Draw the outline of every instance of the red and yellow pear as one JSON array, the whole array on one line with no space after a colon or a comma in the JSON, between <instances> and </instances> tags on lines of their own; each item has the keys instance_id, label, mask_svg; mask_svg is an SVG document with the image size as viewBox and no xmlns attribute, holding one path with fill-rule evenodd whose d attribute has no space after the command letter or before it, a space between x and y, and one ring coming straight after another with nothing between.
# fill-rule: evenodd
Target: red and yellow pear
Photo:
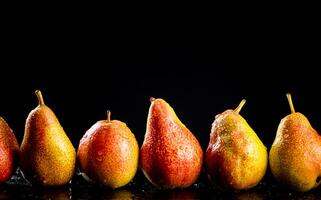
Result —
<instances>
[{"instance_id":1,"label":"red and yellow pear","mask_svg":"<svg viewBox=\"0 0 321 200\"><path fill-rule=\"evenodd\" d=\"M77 155L80 169L84 178L91 181L101 184L113 189L121 187L127 184L132 180L136 173L138 166L139 147L135 136L127 126L126 124L118 120L110 120L111 111L107 111L107 120L101 120L95 123L84 135L80 142Z\"/></svg>"},{"instance_id":2,"label":"red and yellow pear","mask_svg":"<svg viewBox=\"0 0 321 200\"><path fill-rule=\"evenodd\" d=\"M189 129L179 120L171 106L162 99L157 99L151 98L151 103L148 116L146 132L143 144L140 153L141 167L145 175L150 182L155 185L162 188L185 188L191 186L197 179L201 171L203 156L203 152L198 141Z\"/></svg>"},{"instance_id":3,"label":"red and yellow pear","mask_svg":"<svg viewBox=\"0 0 321 200\"><path fill-rule=\"evenodd\" d=\"M265 174L268 161L267 151L264 145L254 131L239 113L246 101L242 100L238 107L234 110L228 110L216 116L211 128L210 141L206 153L206 166L207 172L211 181L216 182L220 185L226 188L238 190L247 189L253 187L258 184Z\"/></svg>"},{"instance_id":4,"label":"red and yellow pear","mask_svg":"<svg viewBox=\"0 0 321 200\"><path fill-rule=\"evenodd\" d=\"M9 179L10 179L16 167L16 160L19 150L19 146L16 138L12 130L6 122L1 116L0 119L0 184L5 182Z\"/></svg>"},{"instance_id":5,"label":"red and yellow pear","mask_svg":"<svg viewBox=\"0 0 321 200\"><path fill-rule=\"evenodd\" d=\"M307 118L302 114L295 111L292 101L291 95L287 93L287 97L290 107L291 113L282 119L278 127L275 139L270 150L269 157L270 168L274 177L282 184L296 191L304 192L312 189L318 186L321 182L321 137L311 125Z\"/></svg>"}]
</instances>

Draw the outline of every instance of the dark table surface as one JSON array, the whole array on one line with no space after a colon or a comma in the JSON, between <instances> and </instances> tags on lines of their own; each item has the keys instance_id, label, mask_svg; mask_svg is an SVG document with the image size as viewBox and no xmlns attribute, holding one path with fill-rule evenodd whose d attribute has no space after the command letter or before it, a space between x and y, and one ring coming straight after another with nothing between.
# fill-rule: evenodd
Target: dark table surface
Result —
<instances>
[{"instance_id":1,"label":"dark table surface","mask_svg":"<svg viewBox=\"0 0 321 200\"><path fill-rule=\"evenodd\" d=\"M132 182L126 186L115 190L111 190L102 186L97 185L86 182L79 174L75 175L71 183L65 186L56 188L45 188L33 186L24 180L19 170L18 170L14 175L7 183L0 185L0 200L9 199L249 199L253 200L274 199L305 199L310 200L317 199L321 199L321 189L317 188L305 193L300 193L288 190L277 184L268 173L259 185L251 189L243 191L237 191L225 190L216 186L211 185L206 179L206 175L202 174L198 182L191 187L186 189L168 190L157 189L146 181L141 172L138 172L136 176Z\"/></svg>"}]
</instances>

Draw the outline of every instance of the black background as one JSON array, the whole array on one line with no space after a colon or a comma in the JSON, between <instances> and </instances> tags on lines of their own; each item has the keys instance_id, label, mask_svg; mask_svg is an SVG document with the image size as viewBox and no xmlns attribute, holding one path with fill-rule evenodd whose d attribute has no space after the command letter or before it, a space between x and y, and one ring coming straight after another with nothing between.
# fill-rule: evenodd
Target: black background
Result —
<instances>
[{"instance_id":1,"label":"black background","mask_svg":"<svg viewBox=\"0 0 321 200\"><path fill-rule=\"evenodd\" d=\"M126 122L138 139L140 145L143 141L150 96L163 98L172 106L183 123L196 135L205 150L208 142L211 125L215 115L227 109L236 107L243 97L248 101L241 112L267 147L271 146L280 119L290 112L285 96L286 92L292 92L295 109L305 114L316 129L320 129L321 108L319 94L319 74L317 69L320 65L318 50L320 43L314 26L306 21L272 22L261 20L246 24L235 22L231 28L206 24L172 23L167 26L161 25L137 24L135 20L125 20L120 23L109 24L107 20L103 24L85 20L49 19L33 21L29 19L19 18L9 24L2 39L2 48L0 113L8 122L21 143L24 130L24 125L27 114L38 104L34 92L37 88L42 90L47 105L53 109L69 137L76 147L84 132L98 120L105 119L107 109L112 110L112 118Z\"/></svg>"},{"instance_id":2,"label":"black background","mask_svg":"<svg viewBox=\"0 0 321 200\"><path fill-rule=\"evenodd\" d=\"M205 151L208 145L211 126L215 116L227 109L234 109L244 97L248 101L240 113L255 131L269 150L272 143L280 120L289 113L289 107L285 96L286 92L291 92L296 110L305 114L316 129L321 130L321 115L319 74L318 69L320 65L320 41L317 23L312 20L313 16L307 17L288 15L271 19L271 14L258 18L258 13L244 18L238 16L227 20L228 14L217 17L210 14L196 18L193 12L172 20L148 20L150 15L144 15L137 18L138 11L121 19L122 13L106 17L74 15L58 18L61 13L55 13L50 17L43 18L43 15L11 17L3 27L1 42L0 101L0 114L9 124L14 131L20 144L23 136L25 120L31 110L37 106L37 100L34 91L40 89L48 106L53 109L76 149L83 134L98 120L106 119L106 110L112 110L112 118L125 122L135 135L140 146L144 137L150 97L163 98L172 106L181 120L197 137Z\"/></svg>"}]
</instances>

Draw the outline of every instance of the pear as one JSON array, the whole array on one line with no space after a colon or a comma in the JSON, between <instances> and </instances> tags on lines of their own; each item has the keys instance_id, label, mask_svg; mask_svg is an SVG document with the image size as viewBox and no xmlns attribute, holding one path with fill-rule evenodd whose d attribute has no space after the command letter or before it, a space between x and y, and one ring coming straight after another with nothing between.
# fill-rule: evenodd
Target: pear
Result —
<instances>
[{"instance_id":1,"label":"pear","mask_svg":"<svg viewBox=\"0 0 321 200\"><path fill-rule=\"evenodd\" d=\"M163 188L184 188L193 184L197 179L201 171L202 166L203 152L198 141L188 128L179 120L174 111L163 99L157 99L151 98L151 103L148 115L146 133L140 154L141 166L144 174L150 182L156 186Z\"/></svg>"},{"instance_id":2,"label":"pear","mask_svg":"<svg viewBox=\"0 0 321 200\"><path fill-rule=\"evenodd\" d=\"M25 131L22 143L20 149L20 153L19 157L20 161L20 165L24 175L27 179L33 183L45 186L57 186L66 184L70 181L74 173L76 157L76 152L71 142L64 131L54 113L50 108L45 105L41 92L37 89L36 93L39 103L39 104L35 109L30 112L25 125Z\"/></svg>"},{"instance_id":3,"label":"pear","mask_svg":"<svg viewBox=\"0 0 321 200\"><path fill-rule=\"evenodd\" d=\"M207 172L211 181L216 182L220 185L226 188L239 190L251 188L258 184L265 174L267 166L268 158L267 151L264 145L256 134L243 117L239 113L246 101L244 98L235 110L227 110L220 114L216 115L215 119L212 125L209 144L206 152L206 156L205 160L206 164Z\"/></svg>"},{"instance_id":4,"label":"pear","mask_svg":"<svg viewBox=\"0 0 321 200\"><path fill-rule=\"evenodd\" d=\"M274 177L282 184L296 191L304 192L316 187L320 184L321 180L321 137L311 125L306 117L302 114L295 111L292 101L291 95L287 93L287 97L290 107L291 113L282 119L278 127L275 139L272 145L269 155L270 168Z\"/></svg>"},{"instance_id":5,"label":"pear","mask_svg":"<svg viewBox=\"0 0 321 200\"><path fill-rule=\"evenodd\" d=\"M16 160L19 150L19 146L16 138L12 130L6 122L1 116L0 118L0 183L3 183L10 179L12 175L15 170L16 164Z\"/></svg>"},{"instance_id":6,"label":"pear","mask_svg":"<svg viewBox=\"0 0 321 200\"><path fill-rule=\"evenodd\" d=\"M123 122L116 120L110 120L111 111L107 111L107 120L102 120L95 123L84 135L80 142L77 155L80 170L85 179L99 183L113 189L121 187L127 184L132 180L136 173L138 166L139 147L135 136L127 126Z\"/></svg>"}]
</instances>

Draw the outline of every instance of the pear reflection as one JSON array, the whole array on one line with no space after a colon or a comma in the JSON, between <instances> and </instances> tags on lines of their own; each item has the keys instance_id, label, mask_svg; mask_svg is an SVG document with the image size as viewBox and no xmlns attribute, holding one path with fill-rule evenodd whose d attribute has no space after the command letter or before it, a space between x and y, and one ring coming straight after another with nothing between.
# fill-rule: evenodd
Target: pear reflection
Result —
<instances>
[{"instance_id":1,"label":"pear reflection","mask_svg":"<svg viewBox=\"0 0 321 200\"><path fill-rule=\"evenodd\" d=\"M8 193L7 191L0 191L0 200L7 200L16 199L16 197L14 197L12 193Z\"/></svg>"},{"instance_id":2,"label":"pear reflection","mask_svg":"<svg viewBox=\"0 0 321 200\"><path fill-rule=\"evenodd\" d=\"M101 193L99 194L99 198L97 199L104 200L120 200L118 199L125 200L132 200L134 195L129 191L125 190L116 190L114 191L107 191L103 193Z\"/></svg>"},{"instance_id":3,"label":"pear reflection","mask_svg":"<svg viewBox=\"0 0 321 200\"><path fill-rule=\"evenodd\" d=\"M252 191L241 191L239 192L235 192L225 193L222 195L222 199L233 200L262 200L266 199L265 195L264 195L261 193L256 192Z\"/></svg>"},{"instance_id":4,"label":"pear reflection","mask_svg":"<svg viewBox=\"0 0 321 200\"><path fill-rule=\"evenodd\" d=\"M194 200L199 199L197 195L194 193L190 191L186 190L163 190L150 194L152 195L146 195L151 197L151 199L171 200L183 199L190 200Z\"/></svg>"},{"instance_id":5,"label":"pear reflection","mask_svg":"<svg viewBox=\"0 0 321 200\"><path fill-rule=\"evenodd\" d=\"M320 198L320 194L310 193L293 193L289 192L287 193L283 193L278 195L273 198L277 199L292 200L319 200Z\"/></svg>"},{"instance_id":6,"label":"pear reflection","mask_svg":"<svg viewBox=\"0 0 321 200\"><path fill-rule=\"evenodd\" d=\"M320 200L320 196L315 194L308 194L310 195L305 195L289 198L287 199L298 200Z\"/></svg>"},{"instance_id":7,"label":"pear reflection","mask_svg":"<svg viewBox=\"0 0 321 200\"><path fill-rule=\"evenodd\" d=\"M71 192L70 192L68 187L65 187L61 188L44 188L41 190L39 190L35 193L38 193L38 195L34 195L37 196L39 195L39 199L48 200L48 199L53 200L70 200L71 198Z\"/></svg>"}]
</instances>

